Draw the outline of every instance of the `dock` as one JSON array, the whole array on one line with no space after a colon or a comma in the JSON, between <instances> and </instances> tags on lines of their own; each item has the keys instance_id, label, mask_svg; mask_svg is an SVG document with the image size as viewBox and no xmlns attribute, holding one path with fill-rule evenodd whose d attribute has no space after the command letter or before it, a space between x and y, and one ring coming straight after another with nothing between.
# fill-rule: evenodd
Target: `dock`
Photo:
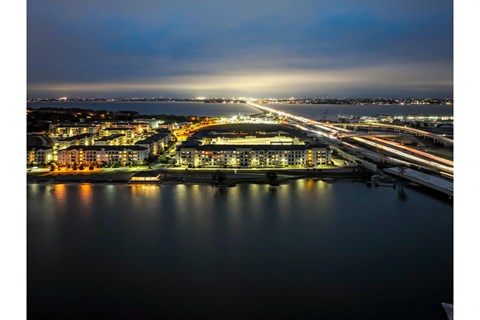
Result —
<instances>
[{"instance_id":1,"label":"dock","mask_svg":"<svg viewBox=\"0 0 480 320\"><path fill-rule=\"evenodd\" d=\"M131 178L129 182L130 183L139 183L156 184L160 183L162 179L162 175L158 172L152 171L142 171L134 174Z\"/></svg>"}]
</instances>

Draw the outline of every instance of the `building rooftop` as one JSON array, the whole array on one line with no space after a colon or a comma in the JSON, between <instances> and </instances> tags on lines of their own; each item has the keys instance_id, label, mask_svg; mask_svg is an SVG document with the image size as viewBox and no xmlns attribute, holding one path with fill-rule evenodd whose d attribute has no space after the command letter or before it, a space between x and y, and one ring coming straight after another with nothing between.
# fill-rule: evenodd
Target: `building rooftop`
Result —
<instances>
[{"instance_id":1,"label":"building rooftop","mask_svg":"<svg viewBox=\"0 0 480 320\"><path fill-rule=\"evenodd\" d=\"M293 126L277 124L228 124L226 125L217 125L201 129L180 145L177 149L188 148L194 148L198 150L211 151L234 150L244 149L259 150L304 150L314 148L326 148L327 145L318 143Z\"/></svg>"},{"instance_id":2,"label":"building rooftop","mask_svg":"<svg viewBox=\"0 0 480 320\"><path fill-rule=\"evenodd\" d=\"M94 127L98 126L92 123L78 123L76 124L60 124L56 126L56 128L60 128L65 127L65 128L76 127Z\"/></svg>"},{"instance_id":3,"label":"building rooftop","mask_svg":"<svg viewBox=\"0 0 480 320\"><path fill-rule=\"evenodd\" d=\"M215 137L222 136L226 137L241 136L254 136L271 137L281 135L295 136L298 137L303 136L303 133L294 127L280 124L224 124L220 125L215 125L200 129L191 138L198 139L209 137Z\"/></svg>"},{"instance_id":4,"label":"building rooftop","mask_svg":"<svg viewBox=\"0 0 480 320\"><path fill-rule=\"evenodd\" d=\"M193 148L200 151L219 151L242 150L246 149L253 150L263 150L267 151L271 150L274 151L283 150L288 151L293 150L297 150L301 151L313 148L326 148L327 146L323 144L319 144L291 145L230 145L226 144L222 145L210 145L188 144L183 144L176 148L178 149L189 148Z\"/></svg>"},{"instance_id":5,"label":"building rooftop","mask_svg":"<svg viewBox=\"0 0 480 320\"><path fill-rule=\"evenodd\" d=\"M147 148L145 147L134 145L121 145L117 146L71 146L62 150L99 150L97 151L104 150L108 151L123 150L147 150Z\"/></svg>"},{"instance_id":6,"label":"building rooftop","mask_svg":"<svg viewBox=\"0 0 480 320\"><path fill-rule=\"evenodd\" d=\"M57 140L60 141L74 141L79 139L90 138L88 137L92 137L95 135L88 133L84 133L86 134L82 134L69 137Z\"/></svg>"},{"instance_id":7,"label":"building rooftop","mask_svg":"<svg viewBox=\"0 0 480 320\"><path fill-rule=\"evenodd\" d=\"M142 140L136 142L135 144L150 144L150 143L158 141L164 138L171 133L167 132L163 132L154 135Z\"/></svg>"},{"instance_id":8,"label":"building rooftop","mask_svg":"<svg viewBox=\"0 0 480 320\"><path fill-rule=\"evenodd\" d=\"M49 149L53 150L53 148L52 147L44 146L27 146L27 151L38 150L49 150Z\"/></svg>"},{"instance_id":9,"label":"building rooftop","mask_svg":"<svg viewBox=\"0 0 480 320\"><path fill-rule=\"evenodd\" d=\"M30 149L34 148L38 149L43 148L48 148L48 145L51 143L49 138L42 134L27 134L27 148Z\"/></svg>"},{"instance_id":10,"label":"building rooftop","mask_svg":"<svg viewBox=\"0 0 480 320\"><path fill-rule=\"evenodd\" d=\"M134 130L132 126L132 128L120 127L116 127L112 128L106 128L102 130L107 131L117 131L130 130Z\"/></svg>"},{"instance_id":11,"label":"building rooftop","mask_svg":"<svg viewBox=\"0 0 480 320\"><path fill-rule=\"evenodd\" d=\"M136 121L137 119L131 120L133 121L123 120L112 119L110 120L103 120L102 122L106 123L110 123L125 124L137 125L140 123L147 123L147 121L143 119L138 119L140 121Z\"/></svg>"},{"instance_id":12,"label":"building rooftop","mask_svg":"<svg viewBox=\"0 0 480 320\"><path fill-rule=\"evenodd\" d=\"M126 136L123 134L111 134L113 135L106 136L101 138L95 141L108 141L112 140L122 137Z\"/></svg>"}]
</instances>

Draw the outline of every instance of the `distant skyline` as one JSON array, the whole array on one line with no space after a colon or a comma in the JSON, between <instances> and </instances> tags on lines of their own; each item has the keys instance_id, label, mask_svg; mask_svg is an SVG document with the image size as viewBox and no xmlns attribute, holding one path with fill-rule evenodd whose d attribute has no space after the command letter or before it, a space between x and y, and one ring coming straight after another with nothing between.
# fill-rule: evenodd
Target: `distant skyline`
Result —
<instances>
[{"instance_id":1,"label":"distant skyline","mask_svg":"<svg viewBox=\"0 0 480 320\"><path fill-rule=\"evenodd\" d=\"M157 97L161 96L184 97L206 96L211 97L289 97L318 97L359 98L388 97L453 98L453 4L451 0L333 1L280 1L268 0L260 2L248 0L166 1L143 0L134 2L125 0L68 2L58 0L34 1L27 0L27 97Z\"/></svg>"},{"instance_id":2,"label":"distant skyline","mask_svg":"<svg viewBox=\"0 0 480 320\"><path fill-rule=\"evenodd\" d=\"M251 96L171 96L167 95L151 96L100 96L83 96L78 95L74 96L43 96L27 97L27 101L43 101L47 100L62 101L68 101L83 100L87 101L94 100L163 100L196 100L200 101L205 100L218 100L222 99L227 100L246 100L250 99L269 100L337 100L397 100L401 101L416 100L420 100L424 101L431 100L446 100L453 101L454 99L450 97L435 97L437 96L423 97L408 96L400 97L396 96L358 97L354 96L350 97L324 96L259 96L255 97Z\"/></svg>"}]
</instances>

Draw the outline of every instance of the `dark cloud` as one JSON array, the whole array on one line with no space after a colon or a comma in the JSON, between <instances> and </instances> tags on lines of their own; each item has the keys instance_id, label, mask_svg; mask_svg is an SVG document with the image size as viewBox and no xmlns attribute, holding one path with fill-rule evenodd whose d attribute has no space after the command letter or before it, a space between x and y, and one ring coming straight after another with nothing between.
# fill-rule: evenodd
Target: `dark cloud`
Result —
<instances>
[{"instance_id":1,"label":"dark cloud","mask_svg":"<svg viewBox=\"0 0 480 320\"><path fill-rule=\"evenodd\" d=\"M55 0L40 1L28 0L28 96L67 94L84 95L174 94L188 96L207 91L212 95L236 95L240 93L284 95L285 89L298 95L316 95L327 94L326 89L337 95L362 95L383 88L377 95L410 95L408 91L430 95L452 96L453 74L453 6L451 1L412 1L408 0L398 1L272 1L177 1L93 1L87 0L74 2ZM346 81L326 86L309 86L287 79L290 74L342 74ZM389 70L393 72L386 85L377 81L348 81L348 74L355 74L356 70ZM251 85L244 79L236 82L236 87L223 83L200 87L194 83L212 81L219 78L234 80L238 75L248 73ZM282 85L276 89L263 82L266 75L280 77ZM395 85L396 74L403 69L411 72ZM106 90L86 90L86 83ZM176 85L177 79L189 79L182 86ZM422 85L415 82L420 76Z\"/></svg>"}]
</instances>

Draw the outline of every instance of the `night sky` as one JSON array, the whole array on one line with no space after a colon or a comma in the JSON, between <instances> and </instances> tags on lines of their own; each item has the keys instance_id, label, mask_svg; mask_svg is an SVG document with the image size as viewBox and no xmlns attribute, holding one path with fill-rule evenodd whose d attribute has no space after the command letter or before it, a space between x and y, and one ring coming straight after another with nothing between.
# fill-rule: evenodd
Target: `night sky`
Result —
<instances>
[{"instance_id":1,"label":"night sky","mask_svg":"<svg viewBox=\"0 0 480 320\"><path fill-rule=\"evenodd\" d=\"M76 1L54 0L27 0L27 60L28 97L158 97L163 96L186 97L204 96L211 97L290 97L453 97L453 4L451 0L344 0L175 0L171 1L153 0L88 0Z\"/></svg>"}]
</instances>

